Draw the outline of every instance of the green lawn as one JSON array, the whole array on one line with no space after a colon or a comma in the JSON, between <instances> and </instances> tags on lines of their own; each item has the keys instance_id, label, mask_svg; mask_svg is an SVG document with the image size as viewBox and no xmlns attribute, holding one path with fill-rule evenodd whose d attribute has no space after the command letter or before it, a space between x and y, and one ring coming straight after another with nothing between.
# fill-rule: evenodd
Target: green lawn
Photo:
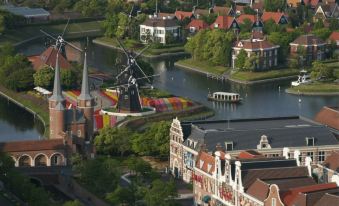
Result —
<instances>
[{"instance_id":1,"label":"green lawn","mask_svg":"<svg viewBox=\"0 0 339 206\"><path fill-rule=\"evenodd\" d=\"M174 45L167 45L163 47L159 48L154 48L150 47L150 48L146 50L144 54L149 55L159 55L165 53L169 53L184 52L184 47L185 46L176 44ZM123 42L124 46L128 49L131 49L135 51L139 51L145 47L146 46L138 41L129 39L130 40L124 40ZM95 40L115 47L120 47L116 39L104 37L100 37Z\"/></svg>"},{"instance_id":2,"label":"green lawn","mask_svg":"<svg viewBox=\"0 0 339 206\"><path fill-rule=\"evenodd\" d=\"M288 89L290 91L303 93L306 92L312 93L313 92L325 92L323 93L330 92L339 92L339 84L335 83L327 83L313 82L315 83L301 85L296 87L292 87Z\"/></svg>"},{"instance_id":3,"label":"green lawn","mask_svg":"<svg viewBox=\"0 0 339 206\"><path fill-rule=\"evenodd\" d=\"M228 67L220 66L215 66L210 64L206 62L203 62L195 60L191 59L187 59L178 61L177 64L193 68L197 70L199 70L203 72L206 72L218 75L220 75L224 73L229 71L229 69Z\"/></svg>"},{"instance_id":4,"label":"green lawn","mask_svg":"<svg viewBox=\"0 0 339 206\"><path fill-rule=\"evenodd\" d=\"M296 69L280 69L278 70L274 70L263 72L251 72L239 71L231 75L231 78L236 80L247 81L253 81L269 79L289 76L298 75L300 71Z\"/></svg>"},{"instance_id":5,"label":"green lawn","mask_svg":"<svg viewBox=\"0 0 339 206\"><path fill-rule=\"evenodd\" d=\"M40 31L40 29L52 34L57 35L61 34L66 24L60 24L56 25L49 25L33 26L29 26L23 27L19 29L6 31L4 35L0 35L0 44L6 42L14 43L14 44L28 39L37 36L43 35ZM65 37L70 37L77 36L73 33L82 32L93 32L97 30L101 30L101 25L99 21L89 21L91 22L71 23L70 23L67 29Z\"/></svg>"}]
</instances>

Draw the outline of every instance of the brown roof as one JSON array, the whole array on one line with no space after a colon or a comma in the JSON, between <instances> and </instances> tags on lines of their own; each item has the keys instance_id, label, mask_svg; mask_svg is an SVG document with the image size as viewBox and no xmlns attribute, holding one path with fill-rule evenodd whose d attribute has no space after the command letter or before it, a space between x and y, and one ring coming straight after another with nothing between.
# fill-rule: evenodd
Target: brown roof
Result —
<instances>
[{"instance_id":1,"label":"brown roof","mask_svg":"<svg viewBox=\"0 0 339 206\"><path fill-rule=\"evenodd\" d=\"M331 194L332 193L327 193L313 206L327 206L338 205L339 201L339 193L335 193Z\"/></svg>"},{"instance_id":2,"label":"brown roof","mask_svg":"<svg viewBox=\"0 0 339 206\"><path fill-rule=\"evenodd\" d=\"M339 41L339 31L335 31L333 32L332 32L329 38L330 40L335 41Z\"/></svg>"},{"instance_id":3,"label":"brown roof","mask_svg":"<svg viewBox=\"0 0 339 206\"><path fill-rule=\"evenodd\" d=\"M194 11L194 15L201 15L206 16L210 14L210 11L206 9L195 9Z\"/></svg>"},{"instance_id":4,"label":"brown roof","mask_svg":"<svg viewBox=\"0 0 339 206\"><path fill-rule=\"evenodd\" d=\"M250 186L246 192L248 194L263 202L267 197L269 193L269 184L268 184L263 181L259 179L255 179L257 180L252 184Z\"/></svg>"},{"instance_id":5,"label":"brown roof","mask_svg":"<svg viewBox=\"0 0 339 206\"><path fill-rule=\"evenodd\" d=\"M0 143L0 151L3 152L12 152L31 151L38 151L47 150L60 149L64 147L64 140L62 139L51 139L49 140L30 140L20 141L6 142Z\"/></svg>"},{"instance_id":6,"label":"brown roof","mask_svg":"<svg viewBox=\"0 0 339 206\"><path fill-rule=\"evenodd\" d=\"M269 41L265 40L259 40L255 41L251 40L240 40L235 43L235 48L239 48L251 50L266 49L274 48L275 47L279 47L279 46L271 44Z\"/></svg>"},{"instance_id":7,"label":"brown roof","mask_svg":"<svg viewBox=\"0 0 339 206\"><path fill-rule=\"evenodd\" d=\"M262 31L255 30L253 31L252 32L252 38L255 39L262 39L263 40L264 39L264 35Z\"/></svg>"},{"instance_id":8,"label":"brown roof","mask_svg":"<svg viewBox=\"0 0 339 206\"><path fill-rule=\"evenodd\" d=\"M332 189L337 188L336 183L326 183L324 184L318 184L307 186L299 187L290 189L289 191L284 194L283 194L282 198L283 202L287 205L291 205L296 201L298 197L301 193L305 193L316 192L316 191Z\"/></svg>"},{"instance_id":9,"label":"brown roof","mask_svg":"<svg viewBox=\"0 0 339 206\"><path fill-rule=\"evenodd\" d=\"M256 151L252 150L248 150L246 151L242 151L238 156L239 159L247 159L260 158L264 158L264 156L260 153Z\"/></svg>"},{"instance_id":10,"label":"brown roof","mask_svg":"<svg viewBox=\"0 0 339 206\"><path fill-rule=\"evenodd\" d=\"M285 192L290 189L292 188L306 186L312 185L316 184L316 183L312 177L299 177L295 178L286 178L280 179L264 180L265 183L270 184L275 184L279 187L279 191L281 192Z\"/></svg>"},{"instance_id":11,"label":"brown roof","mask_svg":"<svg viewBox=\"0 0 339 206\"><path fill-rule=\"evenodd\" d=\"M332 151L329 156L328 155L323 164L323 165L332 170L339 172L339 151Z\"/></svg>"},{"instance_id":12,"label":"brown roof","mask_svg":"<svg viewBox=\"0 0 339 206\"><path fill-rule=\"evenodd\" d=\"M258 179L264 180L267 179L274 179L291 178L302 177L306 177L308 176L308 172L306 167L287 167L283 168L272 168L258 169L246 170L242 171L242 175L243 183L244 188L248 188L254 182Z\"/></svg>"},{"instance_id":13,"label":"brown roof","mask_svg":"<svg viewBox=\"0 0 339 206\"><path fill-rule=\"evenodd\" d=\"M41 69L45 65L55 68L57 51L53 46L51 46L43 52L40 56L33 56L29 57L29 59L32 63L35 70ZM59 64L61 68L66 69L72 68L71 67L71 65L66 59L63 55L59 55Z\"/></svg>"},{"instance_id":14,"label":"brown roof","mask_svg":"<svg viewBox=\"0 0 339 206\"><path fill-rule=\"evenodd\" d=\"M256 15L242 14L237 18L238 23L242 24L243 22L244 24L244 20L247 19L251 21L253 24L256 20Z\"/></svg>"},{"instance_id":15,"label":"brown roof","mask_svg":"<svg viewBox=\"0 0 339 206\"><path fill-rule=\"evenodd\" d=\"M312 34L308 34L306 35L302 35L300 36L291 43L291 44L306 45L312 45L317 44L315 45L321 44L325 44L325 42L319 38Z\"/></svg>"},{"instance_id":16,"label":"brown roof","mask_svg":"<svg viewBox=\"0 0 339 206\"><path fill-rule=\"evenodd\" d=\"M213 12L219 15L229 15L232 10L232 8L226 7L224 7L216 6L212 8Z\"/></svg>"},{"instance_id":17,"label":"brown roof","mask_svg":"<svg viewBox=\"0 0 339 206\"><path fill-rule=\"evenodd\" d=\"M215 167L215 160L213 156L205 152L200 152L200 153L196 161L196 168L197 168L207 173L212 175L214 171Z\"/></svg>"},{"instance_id":18,"label":"brown roof","mask_svg":"<svg viewBox=\"0 0 339 206\"><path fill-rule=\"evenodd\" d=\"M339 107L327 107L325 106L317 113L314 119L318 122L322 124L326 125L337 130L339 130Z\"/></svg>"},{"instance_id":19,"label":"brown roof","mask_svg":"<svg viewBox=\"0 0 339 206\"><path fill-rule=\"evenodd\" d=\"M162 12L158 13L158 17L162 18L165 17L175 17L175 14L173 13L160 13Z\"/></svg>"},{"instance_id":20,"label":"brown roof","mask_svg":"<svg viewBox=\"0 0 339 206\"><path fill-rule=\"evenodd\" d=\"M178 20L182 20L186 18L190 18L194 15L193 14L192 12L179 11L177 11L176 10L175 15Z\"/></svg>"},{"instance_id":21,"label":"brown roof","mask_svg":"<svg viewBox=\"0 0 339 206\"><path fill-rule=\"evenodd\" d=\"M163 18L149 18L145 20L141 25L144 25L152 27L174 27L178 26L179 27L176 22L177 21L173 19Z\"/></svg>"},{"instance_id":22,"label":"brown roof","mask_svg":"<svg viewBox=\"0 0 339 206\"><path fill-rule=\"evenodd\" d=\"M197 30L206 29L210 26L207 23L200 19L193 19L187 26L187 28L193 27L197 29Z\"/></svg>"},{"instance_id":23,"label":"brown roof","mask_svg":"<svg viewBox=\"0 0 339 206\"><path fill-rule=\"evenodd\" d=\"M216 24L219 26L216 28L223 29L229 29L234 21L236 22L236 21L233 17L227 16L218 16L213 24L211 25L210 26L211 29L214 29Z\"/></svg>"},{"instance_id":24,"label":"brown roof","mask_svg":"<svg viewBox=\"0 0 339 206\"><path fill-rule=\"evenodd\" d=\"M274 20L275 23L278 24L280 20L284 15L284 13L278 12L264 12L262 16L261 17L263 21L264 22L265 22L271 19Z\"/></svg>"}]
</instances>

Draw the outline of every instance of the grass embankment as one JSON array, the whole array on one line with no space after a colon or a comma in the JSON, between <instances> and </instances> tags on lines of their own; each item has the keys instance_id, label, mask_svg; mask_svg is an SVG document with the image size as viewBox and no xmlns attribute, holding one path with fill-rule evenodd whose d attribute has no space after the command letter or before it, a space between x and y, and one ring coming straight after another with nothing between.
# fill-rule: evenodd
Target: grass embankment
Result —
<instances>
[{"instance_id":1,"label":"grass embankment","mask_svg":"<svg viewBox=\"0 0 339 206\"><path fill-rule=\"evenodd\" d=\"M217 75L220 75L224 73L229 71L229 68L227 67L219 66L215 66L210 64L206 62L198 61L191 58L190 59L180 60L177 62L175 63L179 66L181 65L192 69L193 70L199 71L203 73L209 73Z\"/></svg>"},{"instance_id":2,"label":"grass embankment","mask_svg":"<svg viewBox=\"0 0 339 206\"><path fill-rule=\"evenodd\" d=\"M238 71L231 75L231 78L235 80L246 81L254 81L271 79L276 78L292 76L297 75L299 74L300 70L294 69L280 69L278 70L274 70L262 72L252 72Z\"/></svg>"},{"instance_id":3,"label":"grass embankment","mask_svg":"<svg viewBox=\"0 0 339 206\"><path fill-rule=\"evenodd\" d=\"M339 93L339 84L337 83L327 83L315 82L313 83L301 85L294 87L289 88L288 91L295 93Z\"/></svg>"},{"instance_id":4,"label":"grass embankment","mask_svg":"<svg viewBox=\"0 0 339 206\"><path fill-rule=\"evenodd\" d=\"M0 86L0 92L1 92L20 103L21 104L25 107L28 108L34 112L41 117L41 119L44 123L45 128L44 129L44 137L48 137L49 135L49 116L48 103L40 96L34 94L34 92L15 92L5 88L2 86Z\"/></svg>"},{"instance_id":5,"label":"grass embankment","mask_svg":"<svg viewBox=\"0 0 339 206\"><path fill-rule=\"evenodd\" d=\"M184 46L181 44L172 44L170 45L165 45L158 47L160 48L155 48L152 46L146 50L144 54L147 55L159 55L167 53L171 53L184 52ZM135 40L129 40L124 40L123 42L124 46L128 49L131 49L135 51L139 51L143 49L145 45ZM116 47L120 47L116 39L104 37L101 37L94 40L98 42L104 44L108 46Z\"/></svg>"},{"instance_id":6,"label":"grass embankment","mask_svg":"<svg viewBox=\"0 0 339 206\"><path fill-rule=\"evenodd\" d=\"M44 36L44 34L40 32L40 28L41 29L49 33L54 35L58 35L62 33L64 28L66 24L59 24L55 25L37 25L27 26L13 30L8 30L2 35L0 35L0 44L7 42L15 44L32 38L40 36ZM91 22L70 23L67 29L65 36L67 38L75 38L83 36L86 34L86 36L91 36L90 33L97 34L102 34L100 22L96 21L89 21Z\"/></svg>"}]
</instances>

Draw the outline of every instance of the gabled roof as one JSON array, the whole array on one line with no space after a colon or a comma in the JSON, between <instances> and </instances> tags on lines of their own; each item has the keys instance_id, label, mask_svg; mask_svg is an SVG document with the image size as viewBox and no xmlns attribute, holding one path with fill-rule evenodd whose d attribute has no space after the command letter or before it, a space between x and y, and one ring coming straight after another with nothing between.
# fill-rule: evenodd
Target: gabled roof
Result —
<instances>
[{"instance_id":1,"label":"gabled roof","mask_svg":"<svg viewBox=\"0 0 339 206\"><path fill-rule=\"evenodd\" d=\"M193 27L197 29L198 30L205 29L209 28L209 25L207 23L200 19L193 19L187 26L187 28L189 28Z\"/></svg>"},{"instance_id":2,"label":"gabled roof","mask_svg":"<svg viewBox=\"0 0 339 206\"><path fill-rule=\"evenodd\" d=\"M213 13L223 16L225 16L230 15L230 14L233 10L232 8L228 7L214 6L212 10L213 10Z\"/></svg>"},{"instance_id":3,"label":"gabled roof","mask_svg":"<svg viewBox=\"0 0 339 206\"><path fill-rule=\"evenodd\" d=\"M278 12L264 12L262 16L261 15L261 20L262 18L263 22L265 22L271 19L274 20L275 23L278 24L279 24L281 17L282 19L285 15L284 13Z\"/></svg>"},{"instance_id":4,"label":"gabled roof","mask_svg":"<svg viewBox=\"0 0 339 206\"><path fill-rule=\"evenodd\" d=\"M164 17L169 18L167 17L174 18L175 16L175 14L173 13L165 13L159 12L158 15L159 18L163 18Z\"/></svg>"},{"instance_id":5,"label":"gabled roof","mask_svg":"<svg viewBox=\"0 0 339 206\"><path fill-rule=\"evenodd\" d=\"M239 24L243 24L245 19L247 19L251 21L253 24L256 20L256 15L245 14L241 14L237 19L237 20Z\"/></svg>"},{"instance_id":6,"label":"gabled roof","mask_svg":"<svg viewBox=\"0 0 339 206\"><path fill-rule=\"evenodd\" d=\"M317 113L314 119L316 121L320 123L335 129L339 131L339 107L327 107L325 106ZM338 34L338 38L339 36L339 32L337 32Z\"/></svg>"},{"instance_id":7,"label":"gabled roof","mask_svg":"<svg viewBox=\"0 0 339 206\"><path fill-rule=\"evenodd\" d=\"M296 44L297 45L314 45L325 44L325 42L323 40L312 34L308 34L306 35L302 35L300 36L292 42L291 41L290 45Z\"/></svg>"},{"instance_id":8,"label":"gabled roof","mask_svg":"<svg viewBox=\"0 0 339 206\"><path fill-rule=\"evenodd\" d=\"M141 25L149 26L150 27L179 27L179 24L178 26L176 20L172 19L164 18L155 18L151 17L153 18L149 18L144 21Z\"/></svg>"},{"instance_id":9,"label":"gabled roof","mask_svg":"<svg viewBox=\"0 0 339 206\"><path fill-rule=\"evenodd\" d=\"M298 187L314 185L317 184L313 178L308 176L306 177L302 176L302 177L289 178L275 179L269 180L271 179L264 180L265 183L270 184L275 184L279 187L279 191L281 194L289 190L289 189Z\"/></svg>"},{"instance_id":10,"label":"gabled roof","mask_svg":"<svg viewBox=\"0 0 339 206\"><path fill-rule=\"evenodd\" d=\"M267 40L255 40L251 39L249 40L242 40L235 42L235 44L234 48L241 48L247 50L251 50L268 49L279 48L279 46L278 45L274 45Z\"/></svg>"},{"instance_id":11,"label":"gabled roof","mask_svg":"<svg viewBox=\"0 0 339 206\"><path fill-rule=\"evenodd\" d=\"M339 31L333 31L330 36L329 39L333 41L339 41Z\"/></svg>"},{"instance_id":12,"label":"gabled roof","mask_svg":"<svg viewBox=\"0 0 339 206\"><path fill-rule=\"evenodd\" d=\"M201 15L206 16L210 14L210 10L204 9L195 9L193 13L194 13L195 17L197 15Z\"/></svg>"},{"instance_id":13,"label":"gabled roof","mask_svg":"<svg viewBox=\"0 0 339 206\"><path fill-rule=\"evenodd\" d=\"M175 14L176 18L181 21L182 20L186 18L190 18L193 17L193 13L191 12L180 11L176 11Z\"/></svg>"},{"instance_id":14,"label":"gabled roof","mask_svg":"<svg viewBox=\"0 0 339 206\"><path fill-rule=\"evenodd\" d=\"M334 2L332 3L324 4L320 4L318 7L316 12L318 12L320 8L321 9L323 13L326 18L331 18L331 17L335 18L339 16L339 12L338 5Z\"/></svg>"},{"instance_id":15,"label":"gabled roof","mask_svg":"<svg viewBox=\"0 0 339 206\"><path fill-rule=\"evenodd\" d=\"M201 151L198 156L196 162L195 167L211 175L214 173L215 165L215 160L213 156L203 151Z\"/></svg>"},{"instance_id":16,"label":"gabled roof","mask_svg":"<svg viewBox=\"0 0 339 206\"><path fill-rule=\"evenodd\" d=\"M315 192L318 191L332 189L337 188L337 187L336 183L327 183L323 184L318 184L307 186L299 187L290 189L289 191L282 195L282 199L284 203L288 206L293 204L297 199L300 194L305 193Z\"/></svg>"},{"instance_id":17,"label":"gabled roof","mask_svg":"<svg viewBox=\"0 0 339 206\"><path fill-rule=\"evenodd\" d=\"M234 21L236 24L237 22L233 17L227 16L218 16L213 24L211 25L210 26L211 29L219 28L220 29L230 29ZM217 28L216 26L217 24Z\"/></svg>"},{"instance_id":18,"label":"gabled roof","mask_svg":"<svg viewBox=\"0 0 339 206\"><path fill-rule=\"evenodd\" d=\"M51 67L54 68L55 68L56 64L56 57L57 51L54 46L51 46L45 50L39 57L35 58L30 58L32 61L33 66L35 70L41 69L42 67L46 65ZM66 59L63 55L59 55L59 66L63 69L70 69L71 67L71 65Z\"/></svg>"}]
</instances>

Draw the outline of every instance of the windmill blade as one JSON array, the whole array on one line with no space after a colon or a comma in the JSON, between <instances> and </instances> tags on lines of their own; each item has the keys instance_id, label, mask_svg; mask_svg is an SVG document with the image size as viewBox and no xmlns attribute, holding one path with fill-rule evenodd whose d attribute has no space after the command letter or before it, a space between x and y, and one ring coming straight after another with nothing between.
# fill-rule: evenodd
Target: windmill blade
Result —
<instances>
[{"instance_id":1,"label":"windmill blade","mask_svg":"<svg viewBox=\"0 0 339 206\"><path fill-rule=\"evenodd\" d=\"M150 46L149 44L148 46L147 46L138 53L134 58L135 59L136 59L146 51Z\"/></svg>"},{"instance_id":2,"label":"windmill blade","mask_svg":"<svg viewBox=\"0 0 339 206\"><path fill-rule=\"evenodd\" d=\"M139 80L147 78L152 77L160 76L160 74L155 74L157 75L152 75L144 77L138 78L134 79L136 80ZM115 89L122 86L127 86L131 84L126 83L128 84L123 84L117 85L113 87L109 87L109 89Z\"/></svg>"},{"instance_id":3,"label":"windmill blade","mask_svg":"<svg viewBox=\"0 0 339 206\"><path fill-rule=\"evenodd\" d=\"M130 66L127 66L124 70L117 75L116 78L117 79L125 72L129 70Z\"/></svg>"},{"instance_id":4,"label":"windmill blade","mask_svg":"<svg viewBox=\"0 0 339 206\"><path fill-rule=\"evenodd\" d=\"M46 32L41 29L40 28L40 32L41 32L47 36L55 40L58 40L56 38Z\"/></svg>"},{"instance_id":5,"label":"windmill blade","mask_svg":"<svg viewBox=\"0 0 339 206\"><path fill-rule=\"evenodd\" d=\"M117 39L118 43L121 48L122 48L124 52L127 57L128 58L129 58L129 54L128 53L118 38Z\"/></svg>"},{"instance_id":6,"label":"windmill blade","mask_svg":"<svg viewBox=\"0 0 339 206\"><path fill-rule=\"evenodd\" d=\"M69 17L66 25L64 28L63 32L61 36L63 37L69 24L70 19Z\"/></svg>"},{"instance_id":7,"label":"windmill blade","mask_svg":"<svg viewBox=\"0 0 339 206\"><path fill-rule=\"evenodd\" d=\"M138 64L136 60L135 63L135 64L140 71L141 71L144 76L148 81L150 83L151 83L150 79L148 77L144 72L140 66Z\"/></svg>"},{"instance_id":8,"label":"windmill blade","mask_svg":"<svg viewBox=\"0 0 339 206\"><path fill-rule=\"evenodd\" d=\"M68 44L68 45L81 52L83 52L83 50L71 43L65 40L63 40L64 42Z\"/></svg>"},{"instance_id":9,"label":"windmill blade","mask_svg":"<svg viewBox=\"0 0 339 206\"><path fill-rule=\"evenodd\" d=\"M134 5L133 3L129 16L132 17L132 16L134 9Z\"/></svg>"}]
</instances>

